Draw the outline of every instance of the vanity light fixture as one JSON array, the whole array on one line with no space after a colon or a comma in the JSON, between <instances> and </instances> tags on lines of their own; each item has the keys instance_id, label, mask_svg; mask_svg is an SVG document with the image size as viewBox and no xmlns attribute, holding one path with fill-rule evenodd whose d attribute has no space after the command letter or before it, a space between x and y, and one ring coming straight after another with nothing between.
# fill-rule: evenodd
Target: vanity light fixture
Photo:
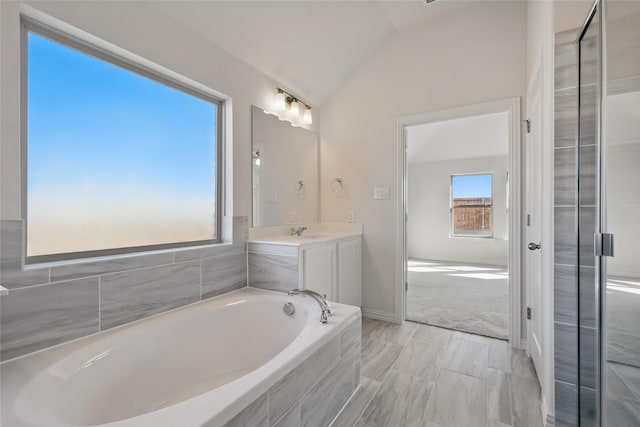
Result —
<instances>
[{"instance_id":1,"label":"vanity light fixture","mask_svg":"<svg viewBox=\"0 0 640 427\"><path fill-rule=\"evenodd\" d=\"M275 107L276 111L284 111L286 108L286 99L284 93L281 91L279 91L276 96L275 101Z\"/></svg>"},{"instance_id":2,"label":"vanity light fixture","mask_svg":"<svg viewBox=\"0 0 640 427\"><path fill-rule=\"evenodd\" d=\"M306 108L304 112L303 119L304 122L308 124L312 124L312 119L311 110L310 108Z\"/></svg>"},{"instance_id":3,"label":"vanity light fixture","mask_svg":"<svg viewBox=\"0 0 640 427\"><path fill-rule=\"evenodd\" d=\"M294 99L291 103L290 106L289 112L292 116L297 117L299 117L299 105L298 101Z\"/></svg>"},{"instance_id":4,"label":"vanity light fixture","mask_svg":"<svg viewBox=\"0 0 640 427\"><path fill-rule=\"evenodd\" d=\"M294 124L300 123L299 120L302 115L302 121L306 124L312 124L313 122L311 110L312 107L308 104L280 88L277 88L277 92L274 103L274 110L280 112L286 112L288 111L290 119L286 119L279 116L280 120L287 120Z\"/></svg>"}]
</instances>

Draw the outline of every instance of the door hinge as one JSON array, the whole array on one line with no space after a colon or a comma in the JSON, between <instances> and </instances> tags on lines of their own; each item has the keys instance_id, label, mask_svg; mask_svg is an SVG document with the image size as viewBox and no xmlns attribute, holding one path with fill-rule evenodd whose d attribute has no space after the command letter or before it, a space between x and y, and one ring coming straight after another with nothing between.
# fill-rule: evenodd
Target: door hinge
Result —
<instances>
[{"instance_id":1,"label":"door hinge","mask_svg":"<svg viewBox=\"0 0 640 427\"><path fill-rule=\"evenodd\" d=\"M597 256L614 257L614 235L609 233L594 233L594 255Z\"/></svg>"},{"instance_id":2,"label":"door hinge","mask_svg":"<svg viewBox=\"0 0 640 427\"><path fill-rule=\"evenodd\" d=\"M526 219L526 225L529 226L530 226L531 222L531 215L529 214L527 214Z\"/></svg>"},{"instance_id":3,"label":"door hinge","mask_svg":"<svg viewBox=\"0 0 640 427\"><path fill-rule=\"evenodd\" d=\"M526 133L531 133L531 121L528 119L524 120L523 121L524 125L525 123L526 129Z\"/></svg>"},{"instance_id":4,"label":"door hinge","mask_svg":"<svg viewBox=\"0 0 640 427\"><path fill-rule=\"evenodd\" d=\"M528 306L526 310L527 320L531 320L532 316L531 308L529 307Z\"/></svg>"},{"instance_id":5,"label":"door hinge","mask_svg":"<svg viewBox=\"0 0 640 427\"><path fill-rule=\"evenodd\" d=\"M408 282L405 282L405 291L408 291Z\"/></svg>"}]
</instances>

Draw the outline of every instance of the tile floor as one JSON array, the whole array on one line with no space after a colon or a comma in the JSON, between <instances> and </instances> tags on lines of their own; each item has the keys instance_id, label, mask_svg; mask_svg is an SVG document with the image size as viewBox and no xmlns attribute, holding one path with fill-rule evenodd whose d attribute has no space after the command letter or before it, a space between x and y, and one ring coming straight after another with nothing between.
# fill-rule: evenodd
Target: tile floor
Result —
<instances>
[{"instance_id":1,"label":"tile floor","mask_svg":"<svg viewBox=\"0 0 640 427\"><path fill-rule=\"evenodd\" d=\"M611 362L607 362L607 369L605 381L607 385L607 406L605 419L608 426L635 426L640 425L640 368Z\"/></svg>"},{"instance_id":2,"label":"tile floor","mask_svg":"<svg viewBox=\"0 0 640 427\"><path fill-rule=\"evenodd\" d=\"M523 351L511 349L507 342L407 321L402 325L368 319L363 319L362 339L361 386L356 395L335 421L332 427L515 427L526 426L539 427L543 426L540 411L540 389L532 363Z\"/></svg>"}]
</instances>

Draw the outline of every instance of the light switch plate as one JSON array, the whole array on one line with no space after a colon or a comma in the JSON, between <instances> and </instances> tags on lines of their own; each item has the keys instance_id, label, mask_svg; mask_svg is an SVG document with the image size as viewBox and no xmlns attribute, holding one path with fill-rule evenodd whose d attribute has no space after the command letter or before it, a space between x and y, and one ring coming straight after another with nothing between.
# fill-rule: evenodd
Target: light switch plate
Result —
<instances>
[{"instance_id":1,"label":"light switch plate","mask_svg":"<svg viewBox=\"0 0 640 427\"><path fill-rule=\"evenodd\" d=\"M388 186L384 187L375 187L373 190L373 200L389 199L390 195L390 191Z\"/></svg>"}]
</instances>

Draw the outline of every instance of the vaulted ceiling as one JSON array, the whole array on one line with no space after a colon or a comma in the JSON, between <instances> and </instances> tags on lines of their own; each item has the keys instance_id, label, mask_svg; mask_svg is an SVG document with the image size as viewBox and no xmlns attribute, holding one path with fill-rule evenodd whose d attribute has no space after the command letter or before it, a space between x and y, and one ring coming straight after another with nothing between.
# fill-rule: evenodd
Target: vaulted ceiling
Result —
<instances>
[{"instance_id":1,"label":"vaulted ceiling","mask_svg":"<svg viewBox=\"0 0 640 427\"><path fill-rule=\"evenodd\" d=\"M440 0L425 6L423 0L377 1L330 1L326 0L302 1L186 1L150 2L153 6L187 28L221 47L245 62L282 84L285 89L314 105L320 105L367 58L380 46L395 33L411 26L442 18L478 1Z\"/></svg>"},{"instance_id":2,"label":"vaulted ceiling","mask_svg":"<svg viewBox=\"0 0 640 427\"><path fill-rule=\"evenodd\" d=\"M499 156L507 156L509 145L509 123L508 114L505 112L467 117L411 126L407 128L407 141L408 149L407 158L409 163L416 163Z\"/></svg>"}]
</instances>

